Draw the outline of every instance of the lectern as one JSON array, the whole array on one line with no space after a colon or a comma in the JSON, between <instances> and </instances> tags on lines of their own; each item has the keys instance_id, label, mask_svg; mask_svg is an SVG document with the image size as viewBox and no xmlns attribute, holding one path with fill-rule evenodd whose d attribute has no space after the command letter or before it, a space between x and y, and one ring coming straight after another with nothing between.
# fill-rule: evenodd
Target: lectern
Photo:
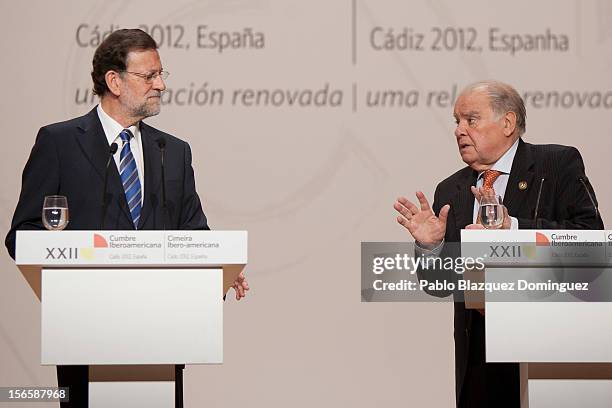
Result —
<instances>
[{"instance_id":1,"label":"lectern","mask_svg":"<svg viewBox=\"0 0 612 408\"><path fill-rule=\"evenodd\" d=\"M589 282L597 292L579 291L564 294L554 290L520 292L517 284L511 296L485 293L486 362L521 362L521 391L522 407L536 408L593 407L610 407L612 399L612 305L609 294L600 290L612 271L612 231L540 230L501 231L479 230L462 230L462 256L485 256L485 282L493 283L525 281L546 286L563 281Z\"/></svg>"},{"instance_id":2,"label":"lectern","mask_svg":"<svg viewBox=\"0 0 612 408\"><path fill-rule=\"evenodd\" d=\"M89 407L174 407L174 364L220 364L223 360L223 297L247 262L247 231L17 231L16 262L25 278L41 302L41 364L46 365L89 365Z\"/></svg>"}]
</instances>

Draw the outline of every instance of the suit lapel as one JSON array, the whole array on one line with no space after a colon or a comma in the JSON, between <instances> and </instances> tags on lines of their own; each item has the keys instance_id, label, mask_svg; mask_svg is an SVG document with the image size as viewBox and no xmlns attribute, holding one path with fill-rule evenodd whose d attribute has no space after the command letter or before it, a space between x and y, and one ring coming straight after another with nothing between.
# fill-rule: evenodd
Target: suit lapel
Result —
<instances>
[{"instance_id":1,"label":"suit lapel","mask_svg":"<svg viewBox=\"0 0 612 408\"><path fill-rule=\"evenodd\" d=\"M96 107L86 115L82 117L82 120L78 127L82 133L77 136L76 139L82 151L101 178L104 178L105 167L110 147L105 136L104 131L97 115Z\"/></svg>"},{"instance_id":2,"label":"suit lapel","mask_svg":"<svg viewBox=\"0 0 612 408\"><path fill-rule=\"evenodd\" d=\"M455 215L457 228L462 229L467 225L473 223L474 197L471 191L470 187L476 185L477 172L469 168L465 168L463 176L458 181L456 186L457 190L455 200L456 204Z\"/></svg>"},{"instance_id":3,"label":"suit lapel","mask_svg":"<svg viewBox=\"0 0 612 408\"><path fill-rule=\"evenodd\" d=\"M533 183L534 179L534 163L530 147L520 139L513 162L504 197L504 204L508 210L509 214L515 216L519 216L519 210L526 208L525 204L530 190L535 187ZM526 188L520 189L519 184L525 185L526 181Z\"/></svg>"},{"instance_id":4,"label":"suit lapel","mask_svg":"<svg viewBox=\"0 0 612 408\"><path fill-rule=\"evenodd\" d=\"M102 180L104 180L105 167L107 162L110 149L109 145L97 113L96 107L83 117L81 123L77 126L81 132L76 138L78 144L86 158L88 159ZM118 205L130 221L132 219L128 209L124 191L122 186L117 168L113 160L108 169L107 192L118 198ZM100 191L100 196L102 195L102 191Z\"/></svg>"},{"instance_id":5,"label":"suit lapel","mask_svg":"<svg viewBox=\"0 0 612 408\"><path fill-rule=\"evenodd\" d=\"M143 226L150 215L156 208L161 199L157 193L159 189L161 181L161 161L160 150L154 137L152 129L142 122L140 128L141 133L144 159L144 172L145 194L141 216L139 222L139 229Z\"/></svg>"}]
</instances>

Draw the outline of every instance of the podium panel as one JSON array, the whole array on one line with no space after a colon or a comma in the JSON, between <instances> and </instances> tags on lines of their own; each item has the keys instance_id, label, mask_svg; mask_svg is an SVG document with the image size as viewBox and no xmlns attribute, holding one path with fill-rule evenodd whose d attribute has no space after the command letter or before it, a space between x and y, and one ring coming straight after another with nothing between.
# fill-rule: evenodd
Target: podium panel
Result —
<instances>
[{"instance_id":1,"label":"podium panel","mask_svg":"<svg viewBox=\"0 0 612 408\"><path fill-rule=\"evenodd\" d=\"M485 318L486 346L486 361L491 362L515 362L538 363L548 362L579 363L612 363L612 326L610 322L612 315L612 303L602 302L543 303L539 302L487 302Z\"/></svg>"},{"instance_id":2,"label":"podium panel","mask_svg":"<svg viewBox=\"0 0 612 408\"><path fill-rule=\"evenodd\" d=\"M42 269L42 364L83 365L130 364L222 363L222 269L84 269L72 268L68 269Z\"/></svg>"},{"instance_id":3,"label":"podium panel","mask_svg":"<svg viewBox=\"0 0 612 408\"><path fill-rule=\"evenodd\" d=\"M612 380L581 380L570 379L566 380L529 380L529 408L574 408L578 407L601 408L609 408L612 400Z\"/></svg>"},{"instance_id":4,"label":"podium panel","mask_svg":"<svg viewBox=\"0 0 612 408\"><path fill-rule=\"evenodd\" d=\"M175 387L174 382L152 382L143 381L139 382L91 382L89 385L89 408L166 408L174 406L175 398Z\"/></svg>"}]
</instances>

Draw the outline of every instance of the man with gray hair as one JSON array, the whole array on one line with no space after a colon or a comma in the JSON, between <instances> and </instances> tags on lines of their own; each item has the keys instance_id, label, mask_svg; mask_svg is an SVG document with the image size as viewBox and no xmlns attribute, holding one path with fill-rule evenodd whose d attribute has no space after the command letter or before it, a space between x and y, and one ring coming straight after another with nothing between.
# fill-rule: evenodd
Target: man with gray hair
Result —
<instances>
[{"instance_id":1,"label":"man with gray hair","mask_svg":"<svg viewBox=\"0 0 612 408\"><path fill-rule=\"evenodd\" d=\"M461 229L484 228L477 222L478 204L482 194L501 195L505 209L502 229L603 229L603 222L599 215L594 191L588 181L581 156L576 148L558 145L535 145L524 142L522 136L526 129L526 110L522 99L516 90L507 84L495 81L481 81L466 87L457 99L454 109L456 141L462 160L468 165L437 185L432 208L422 192L417 192L418 205L401 196L393 206L399 214L397 220L413 237L419 251L429 255L446 257L456 255L444 242L459 242ZM518 363L485 363L485 341L484 310L477 311L466 308L463 301L455 301L456 403L458 407L520 407L520 383ZM449 280L456 278L452 270L449 276L437 276L436 279Z\"/></svg>"}]
</instances>

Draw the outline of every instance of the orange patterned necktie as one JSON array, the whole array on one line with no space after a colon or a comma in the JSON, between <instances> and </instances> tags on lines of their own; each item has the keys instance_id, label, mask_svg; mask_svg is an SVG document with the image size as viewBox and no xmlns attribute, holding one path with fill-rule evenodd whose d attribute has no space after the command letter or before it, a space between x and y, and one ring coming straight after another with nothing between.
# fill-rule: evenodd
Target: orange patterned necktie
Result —
<instances>
[{"instance_id":1,"label":"orange patterned necktie","mask_svg":"<svg viewBox=\"0 0 612 408\"><path fill-rule=\"evenodd\" d=\"M484 172L483 179L483 187L485 190L489 190L493 189L493 185L495 181L502 173L502 172L495 170L487 170Z\"/></svg>"}]
</instances>

